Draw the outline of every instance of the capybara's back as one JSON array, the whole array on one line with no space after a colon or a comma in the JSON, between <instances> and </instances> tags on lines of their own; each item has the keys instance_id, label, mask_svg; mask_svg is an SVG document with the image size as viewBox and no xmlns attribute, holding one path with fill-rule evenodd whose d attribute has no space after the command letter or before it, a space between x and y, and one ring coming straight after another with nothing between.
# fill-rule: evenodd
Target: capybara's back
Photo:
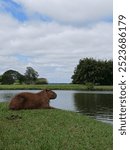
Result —
<instances>
[{"instance_id":1,"label":"capybara's back","mask_svg":"<svg viewBox=\"0 0 130 150\"><path fill-rule=\"evenodd\" d=\"M13 98L12 99L10 102L9 107L9 109L15 110L24 109L32 109L47 108L51 108L53 107L49 106L49 103L50 99L55 99L57 97L56 93L50 90L43 90L43 91L36 93L24 92L17 95Z\"/></svg>"}]
</instances>

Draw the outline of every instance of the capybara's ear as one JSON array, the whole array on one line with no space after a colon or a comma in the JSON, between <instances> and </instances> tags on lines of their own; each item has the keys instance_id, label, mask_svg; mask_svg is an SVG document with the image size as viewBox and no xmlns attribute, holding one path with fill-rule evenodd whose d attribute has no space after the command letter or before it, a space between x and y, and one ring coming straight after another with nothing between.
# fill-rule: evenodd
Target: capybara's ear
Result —
<instances>
[{"instance_id":1,"label":"capybara's ear","mask_svg":"<svg viewBox=\"0 0 130 150\"><path fill-rule=\"evenodd\" d=\"M47 89L44 91L48 92L51 90Z\"/></svg>"}]
</instances>

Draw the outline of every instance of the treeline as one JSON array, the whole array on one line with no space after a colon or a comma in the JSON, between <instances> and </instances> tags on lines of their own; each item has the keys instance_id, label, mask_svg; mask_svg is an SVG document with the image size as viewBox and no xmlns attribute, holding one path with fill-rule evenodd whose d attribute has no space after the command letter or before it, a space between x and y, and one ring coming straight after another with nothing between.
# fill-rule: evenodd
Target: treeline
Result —
<instances>
[{"instance_id":1,"label":"treeline","mask_svg":"<svg viewBox=\"0 0 130 150\"><path fill-rule=\"evenodd\" d=\"M80 60L78 65L77 66L74 71L74 73L71 78L72 78L72 83L75 84L83 84L92 83L96 85L112 85L113 83L113 61L111 60L98 60L91 58L85 58Z\"/></svg>"},{"instance_id":2,"label":"treeline","mask_svg":"<svg viewBox=\"0 0 130 150\"><path fill-rule=\"evenodd\" d=\"M46 78L38 78L39 75L37 71L36 71L31 67L27 67L25 72L24 75L20 73L17 71L13 70L9 70L5 71L1 76L0 74L0 84L8 84L6 85L11 84L48 84L48 82Z\"/></svg>"}]
</instances>

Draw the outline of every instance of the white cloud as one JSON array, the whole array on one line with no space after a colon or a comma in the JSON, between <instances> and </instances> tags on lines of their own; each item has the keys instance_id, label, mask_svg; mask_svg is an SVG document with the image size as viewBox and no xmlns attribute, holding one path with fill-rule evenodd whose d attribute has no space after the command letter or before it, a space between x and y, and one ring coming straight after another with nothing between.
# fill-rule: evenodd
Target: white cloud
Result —
<instances>
[{"instance_id":1,"label":"white cloud","mask_svg":"<svg viewBox=\"0 0 130 150\"><path fill-rule=\"evenodd\" d=\"M112 59L112 23L99 21L94 23L89 26L73 26L73 24L63 24L59 21L63 21L69 22L70 21L74 22L76 21L81 22L86 20L85 16L90 18L97 19L102 17L111 12L108 4L108 7L106 10L106 5L102 0L102 6L100 6L101 11L97 11L99 8L97 4L98 0L95 1L94 7L97 5L96 13L89 8L92 4L92 1L78 0L73 1L64 0L60 1L56 0L51 1L42 0L44 1L39 0L39 2L31 0L26 1L22 0L16 0L23 4L29 11L29 13L33 12L38 12L42 14L46 14L56 19L55 21L49 22L38 21L34 20L28 21L22 23L18 21L9 15L0 12L0 64L2 64L0 70L0 74L1 74L8 69L12 69L20 71L22 73L24 73L27 66L31 66L39 72L40 76L45 77L51 82L70 82L74 69L78 63L81 58L89 57L93 57L99 59ZM102 14L103 10L106 14ZM51 4L55 1L54 5ZM87 5L88 1L90 6ZM59 22L56 22L57 19ZM88 15L84 15L87 13ZM106 12L104 10L105 8Z\"/></svg>"},{"instance_id":2,"label":"white cloud","mask_svg":"<svg viewBox=\"0 0 130 150\"><path fill-rule=\"evenodd\" d=\"M95 1L89 0L38 0L40 1L32 0L16 0L14 1L18 2L23 5L26 10L30 15L33 13L38 13L44 15L46 15L56 20L64 22L80 22L93 21L101 19L107 16L112 16L112 9L113 1L111 0L93 0Z\"/></svg>"}]
</instances>

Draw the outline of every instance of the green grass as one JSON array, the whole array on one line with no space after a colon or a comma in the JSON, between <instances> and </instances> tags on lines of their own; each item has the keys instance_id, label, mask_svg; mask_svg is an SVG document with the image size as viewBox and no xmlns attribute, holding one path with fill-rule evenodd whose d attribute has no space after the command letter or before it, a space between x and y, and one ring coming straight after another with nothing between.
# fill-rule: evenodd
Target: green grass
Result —
<instances>
[{"instance_id":1,"label":"green grass","mask_svg":"<svg viewBox=\"0 0 130 150\"><path fill-rule=\"evenodd\" d=\"M86 85L76 84L49 84L45 85L0 85L0 90L26 90L24 89L35 90L33 89L38 90L45 89L60 90L88 90L88 87ZM105 90L109 91L107 90L112 90L113 87L111 86L94 86L94 89L92 90Z\"/></svg>"},{"instance_id":2,"label":"green grass","mask_svg":"<svg viewBox=\"0 0 130 150\"><path fill-rule=\"evenodd\" d=\"M92 119L86 116L81 115L76 113L59 110L55 109L49 110L26 110L14 111L8 110L8 106L7 103L0 103L0 150L112 150L112 126Z\"/></svg>"}]
</instances>

